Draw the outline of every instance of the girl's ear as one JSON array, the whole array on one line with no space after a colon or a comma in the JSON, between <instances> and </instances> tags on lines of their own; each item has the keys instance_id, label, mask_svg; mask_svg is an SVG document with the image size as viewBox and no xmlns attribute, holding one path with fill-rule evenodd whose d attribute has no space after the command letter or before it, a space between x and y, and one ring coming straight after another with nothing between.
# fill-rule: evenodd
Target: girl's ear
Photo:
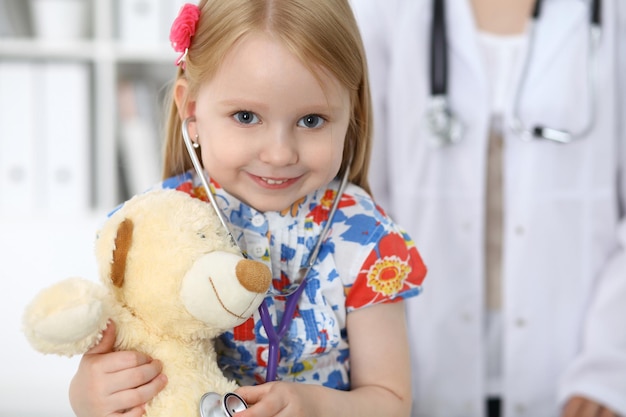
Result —
<instances>
[{"instance_id":1,"label":"girl's ear","mask_svg":"<svg viewBox=\"0 0 626 417\"><path fill-rule=\"evenodd\" d=\"M178 112L179 117L183 120L190 116L195 115L195 101L191 101L189 98L188 93L189 90L187 80L183 78L179 78L175 83L174 92L174 100L176 104Z\"/></svg>"}]
</instances>

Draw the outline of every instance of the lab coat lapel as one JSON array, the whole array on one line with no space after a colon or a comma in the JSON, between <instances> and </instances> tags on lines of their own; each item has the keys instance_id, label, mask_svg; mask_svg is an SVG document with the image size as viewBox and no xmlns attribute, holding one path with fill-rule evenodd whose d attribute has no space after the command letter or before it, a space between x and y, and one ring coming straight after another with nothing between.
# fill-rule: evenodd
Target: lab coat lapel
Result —
<instances>
[{"instance_id":1,"label":"lab coat lapel","mask_svg":"<svg viewBox=\"0 0 626 417\"><path fill-rule=\"evenodd\" d=\"M536 27L535 36L533 40L532 51L531 64L528 69L528 81L530 82L537 77L540 78L546 71L546 67L549 66L554 59L568 42L572 42L571 38L574 32L583 28L587 29L590 26L587 18L589 12L587 3L582 1L560 0L546 1L541 11L541 15L536 23Z\"/></svg>"},{"instance_id":2,"label":"lab coat lapel","mask_svg":"<svg viewBox=\"0 0 626 417\"><path fill-rule=\"evenodd\" d=\"M450 58L449 63L453 61L452 57L456 56L458 61L463 62L463 71L471 70L471 74L466 75L468 78L479 79L482 84L486 83L485 74L483 70L482 55L478 43L474 41L468 41L477 39L476 34L477 30L474 19L470 1L447 0L446 5L446 10L447 18L446 23ZM454 86L448 85L450 91L456 88L464 89L464 86ZM451 67L449 71L454 72L455 68Z\"/></svg>"}]
</instances>

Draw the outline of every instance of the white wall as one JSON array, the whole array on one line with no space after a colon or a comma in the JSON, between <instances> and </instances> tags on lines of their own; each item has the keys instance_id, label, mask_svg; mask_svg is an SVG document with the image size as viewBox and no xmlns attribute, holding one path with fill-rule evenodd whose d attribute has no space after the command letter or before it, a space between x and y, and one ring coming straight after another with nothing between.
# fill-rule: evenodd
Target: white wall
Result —
<instances>
[{"instance_id":1,"label":"white wall","mask_svg":"<svg viewBox=\"0 0 626 417\"><path fill-rule=\"evenodd\" d=\"M93 250L95 235L105 216L102 212L87 215L48 218L36 215L4 216L0 223L0 341L0 417L69 417L74 415L69 405L68 396L69 383L78 365L79 357L71 358L40 354L31 348L21 331L21 317L25 307L40 289L67 277L76 276L97 280L96 264Z\"/></svg>"}]
</instances>

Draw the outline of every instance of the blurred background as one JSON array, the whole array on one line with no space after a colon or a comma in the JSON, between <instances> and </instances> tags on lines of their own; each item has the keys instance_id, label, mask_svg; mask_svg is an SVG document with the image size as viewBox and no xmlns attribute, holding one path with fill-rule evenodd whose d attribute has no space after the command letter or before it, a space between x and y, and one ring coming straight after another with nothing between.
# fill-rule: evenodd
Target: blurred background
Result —
<instances>
[{"instance_id":1,"label":"blurred background","mask_svg":"<svg viewBox=\"0 0 626 417\"><path fill-rule=\"evenodd\" d=\"M160 158L165 108L163 104L176 69L174 62L178 55L169 47L169 26L184 2L180 0L0 0L0 266L0 331L3 342L0 348L0 417L68 417L73 416L66 391L80 359L41 355L29 346L21 332L21 315L27 303L44 287L70 276L77 276L97 280L93 243L98 228L109 211L131 195L140 192L160 180Z\"/></svg>"}]
</instances>

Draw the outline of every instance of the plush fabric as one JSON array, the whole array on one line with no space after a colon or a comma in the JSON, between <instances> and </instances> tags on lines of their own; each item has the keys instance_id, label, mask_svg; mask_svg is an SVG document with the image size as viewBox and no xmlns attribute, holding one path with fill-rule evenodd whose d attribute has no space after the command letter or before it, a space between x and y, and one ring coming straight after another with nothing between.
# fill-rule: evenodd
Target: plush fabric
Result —
<instances>
[{"instance_id":1,"label":"plush fabric","mask_svg":"<svg viewBox=\"0 0 626 417\"><path fill-rule=\"evenodd\" d=\"M260 305L271 282L271 273L263 263L244 259L223 228L211 206L182 192L171 190L155 190L132 198L111 215L99 232L95 248L99 269L100 283L82 278L69 278L41 291L26 309L23 318L23 330L32 346L40 352L70 356L83 353L98 343L109 320L114 320L117 330L116 349L141 351L162 361L169 384L146 406L147 417L199 416L199 400L205 392L225 393L236 389L236 383L225 378L217 364L213 341L219 334L246 321Z\"/></svg>"}]
</instances>

